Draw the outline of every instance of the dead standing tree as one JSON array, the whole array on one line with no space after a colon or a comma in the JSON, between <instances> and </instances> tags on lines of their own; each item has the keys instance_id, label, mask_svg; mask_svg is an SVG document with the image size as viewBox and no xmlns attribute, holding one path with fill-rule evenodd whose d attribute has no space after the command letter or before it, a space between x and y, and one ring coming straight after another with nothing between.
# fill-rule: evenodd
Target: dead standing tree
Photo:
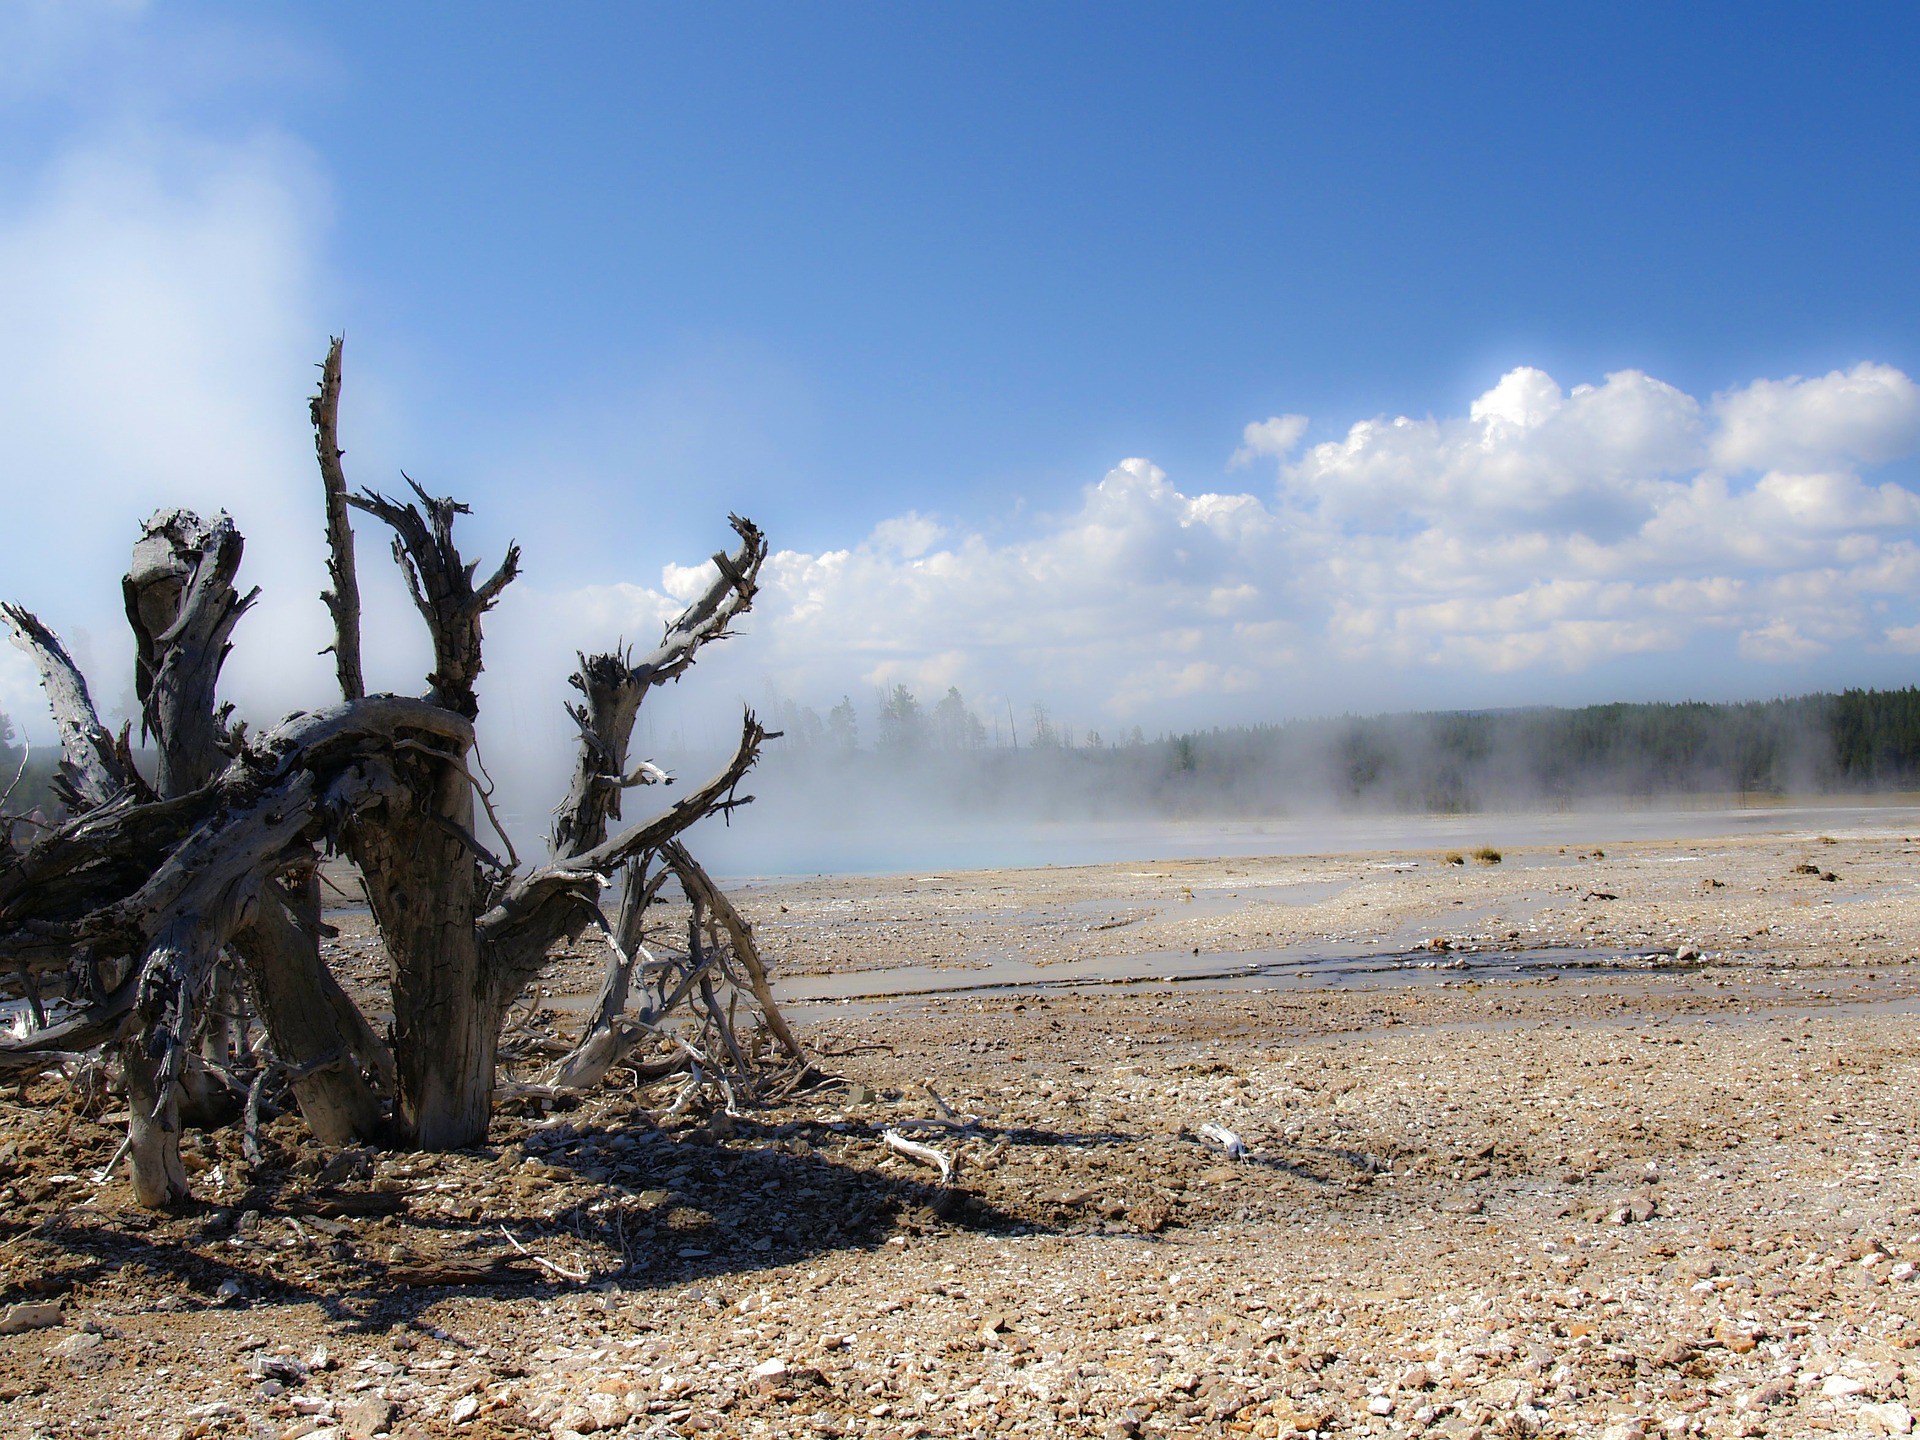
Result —
<instances>
[{"instance_id":1,"label":"dead standing tree","mask_svg":"<svg viewBox=\"0 0 1920 1440\"><path fill-rule=\"evenodd\" d=\"M474 747L483 617L519 572L516 547L483 582L453 541L461 505L412 486L418 504L347 489L337 437L341 345L333 342L311 408L325 497L338 704L294 716L254 738L215 699L233 630L255 597L235 590L243 544L230 519L164 511L145 525L123 588L137 647L136 691L158 764L151 783L135 768L127 732L113 738L98 721L83 678L54 634L24 609L5 608L17 643L36 659L63 741L60 790L69 817L23 851L0 854L0 958L43 1019L42 994L61 992L60 1014L0 1048L0 1070L24 1071L117 1040L126 1071L134 1190L143 1205L173 1204L189 1194L179 1152L183 1102L190 1118L239 1085L232 1068L247 1039L231 1022L244 992L316 1138L330 1145L385 1132L429 1150L479 1144L490 1120L502 1019L557 946L596 926L611 940L610 986L624 999L645 907L659 889L644 879L650 856L662 857L711 931L718 915L770 1031L795 1060L801 1049L777 1014L746 927L676 839L694 821L746 801L735 794L767 735L749 711L730 762L702 785L645 821L616 830L624 790L665 777L649 764L629 768L628 747L637 710L652 687L677 677L751 605L767 546L753 524L734 516L738 548L714 557L715 578L648 656L584 655L574 677L581 750L545 863L528 869L500 859L478 838ZM350 508L375 516L393 531L393 553L432 640L434 661L423 698L365 694ZM345 853L359 873L389 961L393 1023L382 1040L322 960L318 868L322 853ZM607 997L560 1083L598 1079L657 1013L629 1022ZM624 870L630 879L617 925L601 911L602 890ZM704 958L679 998L712 987ZM725 1044L745 1065L730 1026Z\"/></svg>"}]
</instances>

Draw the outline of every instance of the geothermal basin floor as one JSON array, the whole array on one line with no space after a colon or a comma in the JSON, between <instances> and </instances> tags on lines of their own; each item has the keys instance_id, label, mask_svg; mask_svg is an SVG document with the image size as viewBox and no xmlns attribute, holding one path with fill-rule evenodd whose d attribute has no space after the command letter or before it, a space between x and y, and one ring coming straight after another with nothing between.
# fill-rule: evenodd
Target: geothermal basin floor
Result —
<instances>
[{"instance_id":1,"label":"geothermal basin floor","mask_svg":"<svg viewBox=\"0 0 1920 1440\"><path fill-rule=\"evenodd\" d=\"M1775 1435L1908 1433L1920 1403L1920 1044L1920 847L1864 814L1852 829L1505 852L1497 865L1412 852L753 882L735 891L791 996L788 1014L839 1083L759 1111L670 1120L615 1089L572 1111L499 1115L488 1148L451 1155L308 1153L293 1116L273 1122L257 1167L226 1134L193 1142L203 1206L175 1216L136 1211L120 1177L96 1185L122 1122L46 1081L0 1100L0 1306L58 1303L61 1323L0 1338L0 1435L1095 1435ZM599 960L586 946L542 980L555 1001L591 988ZM884 1143L886 1129L945 1118L905 1133L954 1160L954 1181ZM336 949L342 971L374 983L378 949L348 922Z\"/></svg>"}]
</instances>

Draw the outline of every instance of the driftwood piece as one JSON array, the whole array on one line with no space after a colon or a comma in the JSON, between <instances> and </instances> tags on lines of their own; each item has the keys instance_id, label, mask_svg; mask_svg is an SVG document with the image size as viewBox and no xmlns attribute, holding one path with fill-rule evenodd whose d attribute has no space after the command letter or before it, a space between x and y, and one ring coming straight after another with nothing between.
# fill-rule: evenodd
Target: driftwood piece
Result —
<instances>
[{"instance_id":1,"label":"driftwood piece","mask_svg":"<svg viewBox=\"0 0 1920 1440\"><path fill-rule=\"evenodd\" d=\"M1218 1124L1209 1122L1201 1125L1197 1132L1200 1137L1218 1146L1229 1158L1238 1160L1247 1158L1249 1152L1242 1138L1234 1132Z\"/></svg>"},{"instance_id":2,"label":"driftwood piece","mask_svg":"<svg viewBox=\"0 0 1920 1440\"><path fill-rule=\"evenodd\" d=\"M950 1183L954 1168L952 1159L943 1152L935 1148L909 1139L896 1129L888 1128L882 1134L883 1143L891 1150L924 1164L935 1166L940 1170L941 1184Z\"/></svg>"},{"instance_id":3,"label":"driftwood piece","mask_svg":"<svg viewBox=\"0 0 1920 1440\"><path fill-rule=\"evenodd\" d=\"M645 914L669 873L665 868L648 875L644 859L630 861L626 867L626 884L617 925L603 930L609 956L592 1015L578 1042L557 1063L546 1082L562 1089L579 1090L595 1087L651 1033L647 1027L624 1017L635 964L652 956L641 941Z\"/></svg>"}]
</instances>

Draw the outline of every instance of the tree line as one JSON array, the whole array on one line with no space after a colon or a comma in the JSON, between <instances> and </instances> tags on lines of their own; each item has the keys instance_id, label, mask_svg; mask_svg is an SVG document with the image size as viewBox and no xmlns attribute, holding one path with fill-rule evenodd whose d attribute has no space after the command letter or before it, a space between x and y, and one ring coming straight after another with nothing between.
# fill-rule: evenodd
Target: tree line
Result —
<instances>
[{"instance_id":1,"label":"tree line","mask_svg":"<svg viewBox=\"0 0 1920 1440\"><path fill-rule=\"evenodd\" d=\"M1514 805L1713 794L1746 797L1920 789L1920 688L1851 690L1747 702L1614 703L1579 707L1337 716L1142 736L1137 727L1113 740L1056 722L1042 706L980 712L954 686L930 705L897 683L862 713L846 696L824 716L786 700L774 706L784 738L768 762L773 775L849 780L866 770L889 783L916 782L958 807L1062 815L1258 815L1321 807L1450 812Z\"/></svg>"}]
</instances>

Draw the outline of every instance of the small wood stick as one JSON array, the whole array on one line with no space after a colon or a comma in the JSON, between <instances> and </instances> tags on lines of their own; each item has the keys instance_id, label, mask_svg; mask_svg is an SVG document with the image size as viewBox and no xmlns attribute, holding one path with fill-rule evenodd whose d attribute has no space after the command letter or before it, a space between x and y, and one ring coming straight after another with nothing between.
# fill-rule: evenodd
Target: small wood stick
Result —
<instances>
[{"instance_id":1,"label":"small wood stick","mask_svg":"<svg viewBox=\"0 0 1920 1440\"><path fill-rule=\"evenodd\" d=\"M883 1141L888 1148L908 1157L939 1168L943 1185L950 1182L953 1170L952 1160L938 1149L908 1139L897 1130L889 1128L883 1131Z\"/></svg>"},{"instance_id":2,"label":"small wood stick","mask_svg":"<svg viewBox=\"0 0 1920 1440\"><path fill-rule=\"evenodd\" d=\"M503 1235L515 1249L538 1265L564 1278L577 1283L585 1283L589 1277L585 1271L572 1271L534 1253L517 1240L503 1224L499 1227Z\"/></svg>"}]
</instances>

